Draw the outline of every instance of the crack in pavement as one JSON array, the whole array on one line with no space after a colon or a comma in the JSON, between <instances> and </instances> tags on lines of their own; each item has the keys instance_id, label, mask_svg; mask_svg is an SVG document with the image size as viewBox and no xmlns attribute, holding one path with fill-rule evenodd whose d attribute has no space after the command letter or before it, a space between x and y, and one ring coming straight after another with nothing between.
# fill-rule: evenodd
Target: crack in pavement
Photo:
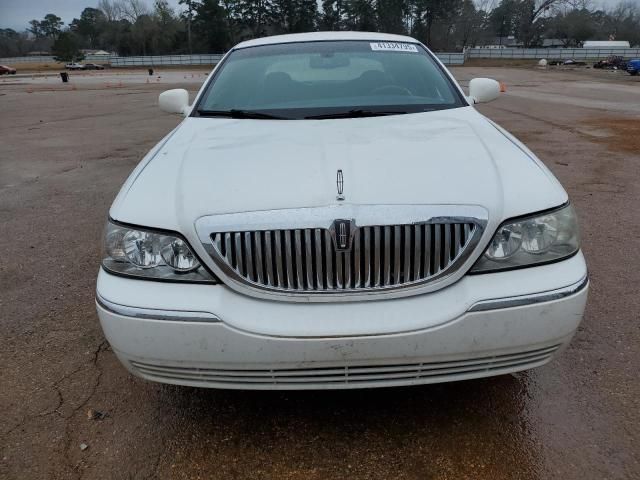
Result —
<instances>
[{"instance_id":1,"label":"crack in pavement","mask_svg":"<svg viewBox=\"0 0 640 480\"><path fill-rule=\"evenodd\" d=\"M94 352L92 362L93 367L98 368L98 373L95 381L87 397L63 419L70 420L74 415L88 403L95 393L101 382L103 371L99 364L100 353L108 349L108 343L105 338L98 346ZM74 464L70 458L71 442L71 433L69 430L70 422L66 421L65 423L64 434L65 443L63 453L64 462L71 471L74 472L77 479L81 479L83 473L78 471L78 464Z\"/></svg>"}]
</instances>

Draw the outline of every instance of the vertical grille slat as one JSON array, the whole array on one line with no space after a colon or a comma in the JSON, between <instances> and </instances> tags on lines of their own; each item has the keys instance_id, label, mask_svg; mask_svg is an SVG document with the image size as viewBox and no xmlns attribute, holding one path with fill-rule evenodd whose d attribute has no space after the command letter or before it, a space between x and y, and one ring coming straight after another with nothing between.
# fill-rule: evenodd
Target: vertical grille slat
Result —
<instances>
[{"instance_id":1,"label":"vertical grille slat","mask_svg":"<svg viewBox=\"0 0 640 480\"><path fill-rule=\"evenodd\" d=\"M252 243L251 232L244 232L244 247L246 254L246 266L247 276L250 280L255 281L254 270L254 264Z\"/></svg>"},{"instance_id":2,"label":"vertical grille slat","mask_svg":"<svg viewBox=\"0 0 640 480\"><path fill-rule=\"evenodd\" d=\"M431 226L434 232L433 239L433 254L431 258L432 263L432 267L431 274L433 275L437 274L440 270L440 253L441 247L440 243L441 239L441 225L437 224Z\"/></svg>"},{"instance_id":3,"label":"vertical grille slat","mask_svg":"<svg viewBox=\"0 0 640 480\"><path fill-rule=\"evenodd\" d=\"M347 251L343 253L344 281L344 288L352 288L352 279L351 256L351 252Z\"/></svg>"},{"instance_id":4,"label":"vertical grille slat","mask_svg":"<svg viewBox=\"0 0 640 480\"><path fill-rule=\"evenodd\" d=\"M282 231L274 231L274 236L275 242L273 255L276 266L275 279L277 287L278 286L281 288L286 288L285 281L284 283L283 262L284 256L282 252L282 242L281 237Z\"/></svg>"},{"instance_id":5,"label":"vertical grille slat","mask_svg":"<svg viewBox=\"0 0 640 480\"><path fill-rule=\"evenodd\" d=\"M413 276L413 280L416 281L421 278L420 269L421 271L421 260L423 251L422 244L422 229L421 225L416 225L413 227L414 233L414 255Z\"/></svg>"},{"instance_id":6,"label":"vertical grille slat","mask_svg":"<svg viewBox=\"0 0 640 480\"><path fill-rule=\"evenodd\" d=\"M382 279L382 285L387 286L391 284L391 231L392 227L386 225L383 229L383 239L384 253Z\"/></svg>"},{"instance_id":7,"label":"vertical grille slat","mask_svg":"<svg viewBox=\"0 0 640 480\"><path fill-rule=\"evenodd\" d=\"M368 288L372 286L371 277L370 265L371 261L371 247L372 249L371 227L364 227L364 257L363 264L364 268L363 272L364 280L364 288Z\"/></svg>"},{"instance_id":8,"label":"vertical grille slat","mask_svg":"<svg viewBox=\"0 0 640 480\"><path fill-rule=\"evenodd\" d=\"M264 240L265 256L265 267L267 275L267 286L278 286L275 282L274 276L273 263L272 240L272 235L271 231L266 231Z\"/></svg>"},{"instance_id":9,"label":"vertical grille slat","mask_svg":"<svg viewBox=\"0 0 640 480\"><path fill-rule=\"evenodd\" d=\"M285 251L284 258L284 262L286 266L286 288L291 289L295 289L295 281L293 269L293 258L292 241L293 231L287 230L282 233L284 233L284 247Z\"/></svg>"},{"instance_id":10,"label":"vertical grille slat","mask_svg":"<svg viewBox=\"0 0 640 480\"><path fill-rule=\"evenodd\" d=\"M393 282L394 286L402 282L400 273L401 269L401 226L393 226L394 234L394 249Z\"/></svg>"},{"instance_id":11,"label":"vertical grille slat","mask_svg":"<svg viewBox=\"0 0 640 480\"><path fill-rule=\"evenodd\" d=\"M444 234L444 238L441 259L440 268L443 269L448 263L450 256L451 243L451 239L450 226L447 224L443 225Z\"/></svg>"},{"instance_id":12,"label":"vertical grille slat","mask_svg":"<svg viewBox=\"0 0 640 480\"><path fill-rule=\"evenodd\" d=\"M407 225L404 228L403 248L404 256L404 261L402 277L402 282L405 283L411 281L410 270L411 272L411 259L412 255L411 246L411 226Z\"/></svg>"},{"instance_id":13,"label":"vertical grille slat","mask_svg":"<svg viewBox=\"0 0 640 480\"><path fill-rule=\"evenodd\" d=\"M325 266L327 285L327 289L333 289L334 284L333 275L333 245L331 235L329 231L325 231Z\"/></svg>"},{"instance_id":14,"label":"vertical grille slat","mask_svg":"<svg viewBox=\"0 0 640 480\"><path fill-rule=\"evenodd\" d=\"M374 244L373 249L373 255L372 270L373 274L372 285L376 287L380 287L380 273L381 261L380 238L380 227L373 227Z\"/></svg>"},{"instance_id":15,"label":"vertical grille slat","mask_svg":"<svg viewBox=\"0 0 640 480\"><path fill-rule=\"evenodd\" d=\"M243 261L242 236L242 233L234 233L234 242L236 261L237 266L239 273L243 276L247 275L246 274Z\"/></svg>"},{"instance_id":16,"label":"vertical grille slat","mask_svg":"<svg viewBox=\"0 0 640 480\"><path fill-rule=\"evenodd\" d=\"M309 229L304 229L305 255L305 261L306 283L306 290L314 290L314 281L312 245L311 230Z\"/></svg>"},{"instance_id":17,"label":"vertical grille slat","mask_svg":"<svg viewBox=\"0 0 640 480\"><path fill-rule=\"evenodd\" d=\"M265 281L263 270L263 257L262 236L262 232L256 231L254 236L255 258L255 262L257 282L262 285Z\"/></svg>"},{"instance_id":18,"label":"vertical grille slat","mask_svg":"<svg viewBox=\"0 0 640 480\"><path fill-rule=\"evenodd\" d=\"M354 268L353 276L354 276L354 288L361 288L361 264L362 258L361 241L360 228L354 233L353 246Z\"/></svg>"},{"instance_id":19,"label":"vertical grille slat","mask_svg":"<svg viewBox=\"0 0 640 480\"><path fill-rule=\"evenodd\" d=\"M351 248L337 251L331 230L319 228L216 232L211 234L212 256L225 264L225 274L232 272L239 280L274 290L313 293L347 291L354 292L395 287L428 281L451 267L469 247L478 232L477 224L468 221L454 222L446 221L409 224L361 226L352 231Z\"/></svg>"},{"instance_id":20,"label":"vertical grille slat","mask_svg":"<svg viewBox=\"0 0 640 480\"><path fill-rule=\"evenodd\" d=\"M344 288L344 283L343 260L343 254L340 252L336 252L335 256L336 260L336 288L340 289Z\"/></svg>"},{"instance_id":21,"label":"vertical grille slat","mask_svg":"<svg viewBox=\"0 0 640 480\"><path fill-rule=\"evenodd\" d=\"M315 269L317 289L320 290L324 290L323 262L322 261L323 256L322 245L322 229L314 229L314 237L315 247L314 251L315 259Z\"/></svg>"},{"instance_id":22,"label":"vertical grille slat","mask_svg":"<svg viewBox=\"0 0 640 480\"><path fill-rule=\"evenodd\" d=\"M432 225L428 224L424 224L424 233L423 237L424 241L423 269L423 276L427 278L430 274L430 270L431 266L430 255L432 249L431 238Z\"/></svg>"},{"instance_id":23,"label":"vertical grille slat","mask_svg":"<svg viewBox=\"0 0 640 480\"><path fill-rule=\"evenodd\" d=\"M457 258L458 255L460 250L461 244L461 231L460 224L454 224L454 231L453 248L453 252L452 259Z\"/></svg>"}]
</instances>

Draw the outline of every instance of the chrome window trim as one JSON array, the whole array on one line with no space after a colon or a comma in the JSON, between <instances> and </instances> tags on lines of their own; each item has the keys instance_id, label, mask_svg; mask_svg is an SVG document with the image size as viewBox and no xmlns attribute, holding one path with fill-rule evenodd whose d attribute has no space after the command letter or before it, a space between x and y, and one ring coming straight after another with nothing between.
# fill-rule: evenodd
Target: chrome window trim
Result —
<instances>
[{"instance_id":1,"label":"chrome window trim","mask_svg":"<svg viewBox=\"0 0 640 480\"><path fill-rule=\"evenodd\" d=\"M510 297L490 299L477 302L470 307L466 312L479 312L523 306L552 301L561 299L578 293L588 287L589 281L587 274L583 279L573 284L563 288L532 294Z\"/></svg>"},{"instance_id":2,"label":"chrome window trim","mask_svg":"<svg viewBox=\"0 0 640 480\"><path fill-rule=\"evenodd\" d=\"M338 204L329 206L244 212L204 216L197 219L194 225L197 235L207 255L202 255L202 261L228 286L239 293L258 298L294 302L336 302L374 300L384 298L400 298L435 291L453 283L461 278L471 266L477 255L478 247L485 235L489 212L483 207L475 205L366 205ZM213 233L263 230L322 229L330 231L335 219L353 219L356 227L379 226L405 224L454 223L472 222L476 224L474 235L464 252L445 270L427 279L408 284L371 288L365 291L346 290L342 292L330 291L309 291L305 292L283 291L276 288L251 282L240 276L217 255L211 238Z\"/></svg>"},{"instance_id":3,"label":"chrome window trim","mask_svg":"<svg viewBox=\"0 0 640 480\"><path fill-rule=\"evenodd\" d=\"M194 322L217 323L221 322L220 318L212 313L200 311L180 311L157 309L135 307L127 306L111 302L105 299L96 293L96 304L105 310L113 314L139 319L151 320L172 321Z\"/></svg>"}]
</instances>

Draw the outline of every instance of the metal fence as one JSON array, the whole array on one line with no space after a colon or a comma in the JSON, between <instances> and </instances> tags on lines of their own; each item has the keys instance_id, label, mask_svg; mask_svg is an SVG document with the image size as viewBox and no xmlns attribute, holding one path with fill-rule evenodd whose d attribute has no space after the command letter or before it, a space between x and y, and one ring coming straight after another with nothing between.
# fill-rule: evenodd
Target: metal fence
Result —
<instances>
[{"instance_id":1,"label":"metal fence","mask_svg":"<svg viewBox=\"0 0 640 480\"><path fill-rule=\"evenodd\" d=\"M25 56L21 57L8 57L0 58L0 64L5 64L9 65L19 63L40 63L55 62L53 56Z\"/></svg>"},{"instance_id":2,"label":"metal fence","mask_svg":"<svg viewBox=\"0 0 640 480\"><path fill-rule=\"evenodd\" d=\"M611 55L618 55L627 58L640 58L640 48L612 48L600 49L578 48L548 48L528 49L506 48L501 49L481 48L469 48L465 53L467 58L498 59L565 59L588 60L595 60L607 58Z\"/></svg>"},{"instance_id":3,"label":"metal fence","mask_svg":"<svg viewBox=\"0 0 640 480\"><path fill-rule=\"evenodd\" d=\"M107 64L113 67L156 66L185 65L204 65L211 66L217 64L223 56L222 54L203 54L199 55L175 55L153 56L130 56L126 57L114 56L87 55L83 61L92 63ZM55 63L53 56L28 56L24 57L0 58L0 64L35 63ZM464 53L435 53L442 62L448 65L463 65L465 58Z\"/></svg>"},{"instance_id":4,"label":"metal fence","mask_svg":"<svg viewBox=\"0 0 640 480\"><path fill-rule=\"evenodd\" d=\"M141 66L185 65L216 65L224 55L220 54L203 54L201 55L175 55L153 56L138 56L122 57L112 56L109 64L113 67Z\"/></svg>"},{"instance_id":5,"label":"metal fence","mask_svg":"<svg viewBox=\"0 0 640 480\"><path fill-rule=\"evenodd\" d=\"M502 49L480 48L471 48L462 53L437 52L437 56L445 65L463 65L466 58L493 59L564 59L591 60L604 59L611 55L618 55L628 58L640 58L640 48L618 48L596 49L574 48L552 48L526 49L506 48ZM203 65L212 66L219 62L223 54L200 54L197 55L130 56L126 57L114 56L87 55L83 61L87 62L105 64L115 67L189 65ZM50 63L55 62L53 56L25 56L23 57L0 58L0 64L35 63Z\"/></svg>"},{"instance_id":6,"label":"metal fence","mask_svg":"<svg viewBox=\"0 0 640 480\"><path fill-rule=\"evenodd\" d=\"M8 57L0 58L0 64L5 64L9 65L23 63L57 63L53 56L24 56L22 57ZM117 57L106 55L86 55L83 61L84 62L103 64L109 64L111 59Z\"/></svg>"},{"instance_id":7,"label":"metal fence","mask_svg":"<svg viewBox=\"0 0 640 480\"><path fill-rule=\"evenodd\" d=\"M446 53L436 52L435 55L446 65L463 65L465 61L465 53Z\"/></svg>"}]
</instances>

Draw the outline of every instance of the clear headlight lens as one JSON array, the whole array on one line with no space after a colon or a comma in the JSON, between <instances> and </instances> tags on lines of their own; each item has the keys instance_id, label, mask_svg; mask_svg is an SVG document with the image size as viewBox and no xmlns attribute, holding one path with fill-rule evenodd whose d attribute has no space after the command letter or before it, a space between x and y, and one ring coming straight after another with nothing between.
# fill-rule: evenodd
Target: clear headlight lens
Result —
<instances>
[{"instance_id":1,"label":"clear headlight lens","mask_svg":"<svg viewBox=\"0 0 640 480\"><path fill-rule=\"evenodd\" d=\"M102 264L105 269L113 273L136 277L172 281L183 281L209 283L220 283L204 269L186 242L180 237L152 231L123 226L108 221L106 228L104 243L104 252Z\"/></svg>"},{"instance_id":2,"label":"clear headlight lens","mask_svg":"<svg viewBox=\"0 0 640 480\"><path fill-rule=\"evenodd\" d=\"M577 221L573 208L568 205L556 210L542 214L507 222L499 227L483 256L474 264L471 273L479 273L528 266L552 262L575 254L579 248L579 235Z\"/></svg>"}]
</instances>

